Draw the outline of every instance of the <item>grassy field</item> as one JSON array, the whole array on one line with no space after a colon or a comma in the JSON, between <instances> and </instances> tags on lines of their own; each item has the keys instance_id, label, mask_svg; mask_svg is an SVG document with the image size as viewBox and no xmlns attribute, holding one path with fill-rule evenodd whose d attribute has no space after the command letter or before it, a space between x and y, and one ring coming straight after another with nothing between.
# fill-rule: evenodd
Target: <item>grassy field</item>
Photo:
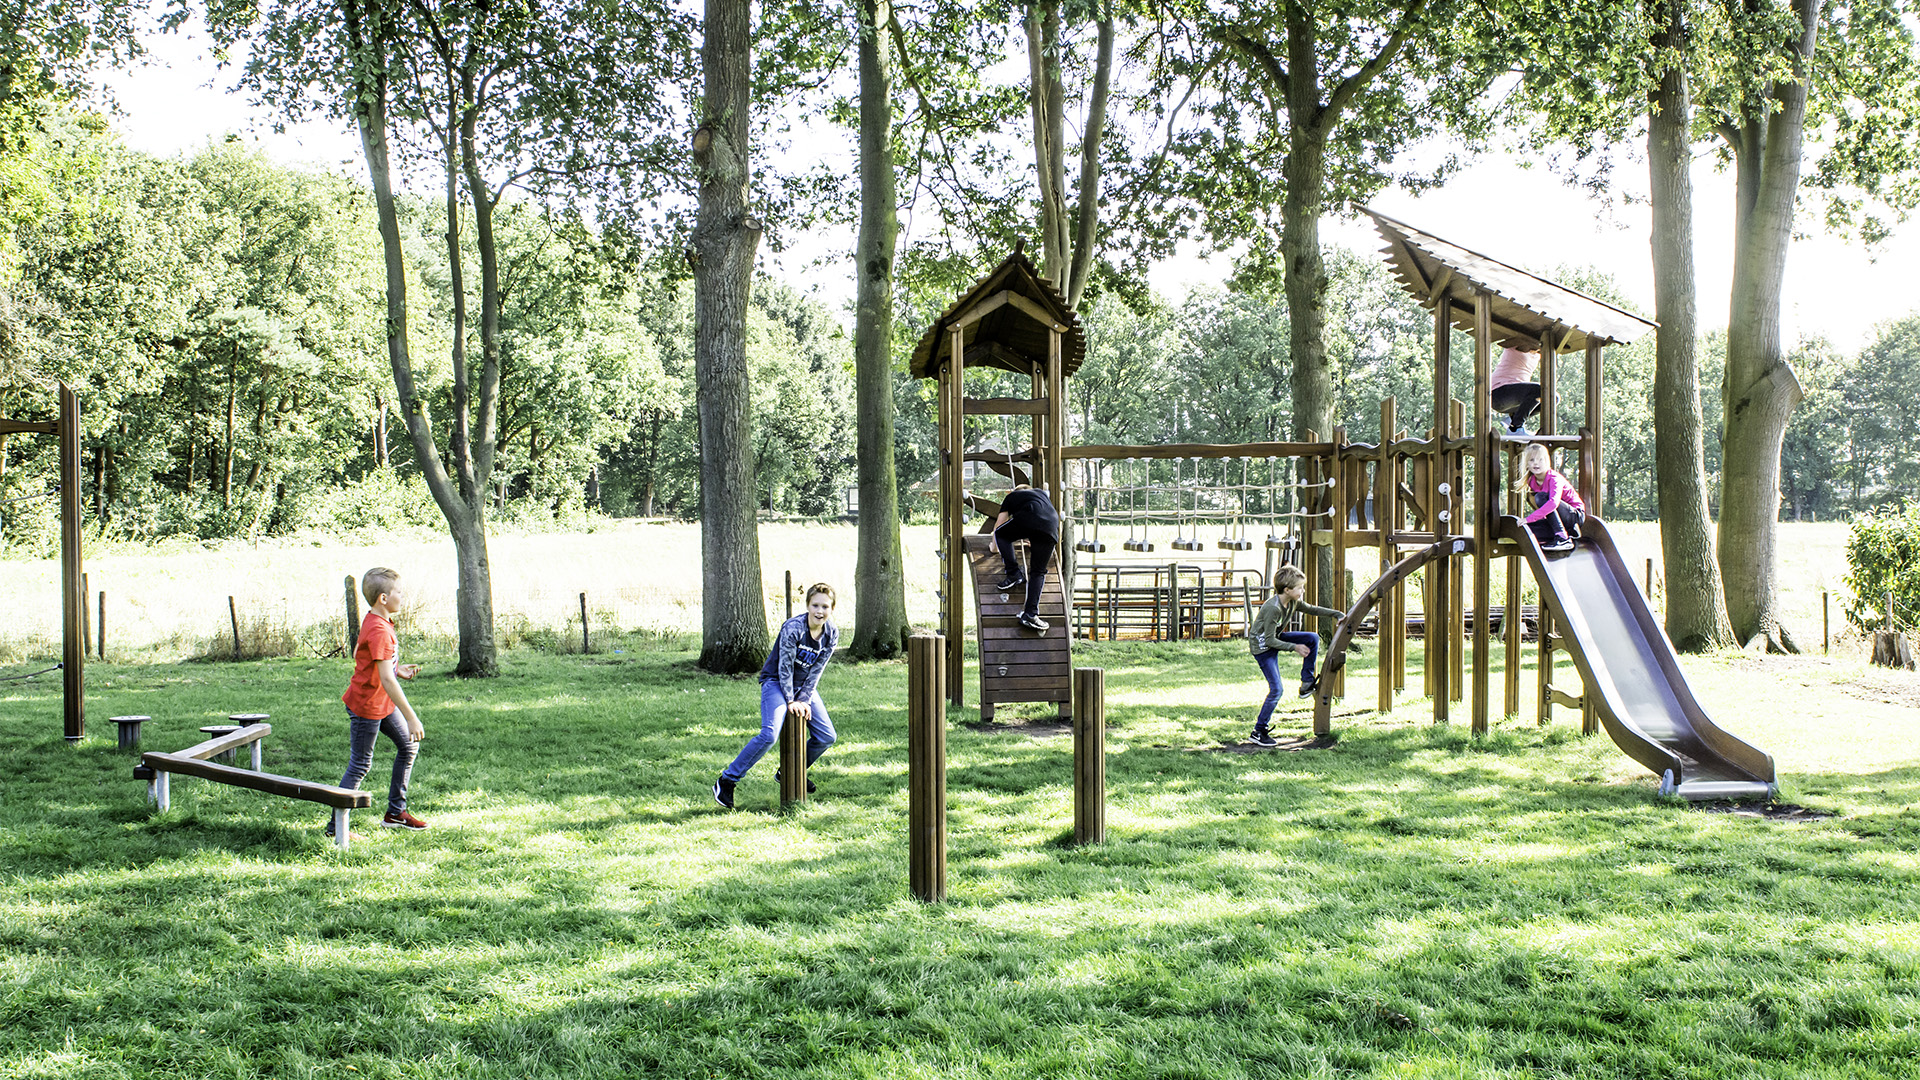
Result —
<instances>
[{"instance_id":1,"label":"grassy field","mask_svg":"<svg viewBox=\"0 0 1920 1080\"><path fill-rule=\"evenodd\" d=\"M754 684L696 673L692 641L640 635L606 655L508 654L500 680L460 682L438 654L413 692L428 728L411 803L432 831L370 834L343 857L325 843L323 809L189 780L175 784L174 810L154 815L110 733L73 747L60 740L57 684L0 689L0 1077L1582 1077L1911 1077L1920 1066L1920 688L1912 677L1819 658L1688 658L1698 695L1723 725L1777 755L1784 799L1824 816L1782 819L1693 808L1656 797L1652 778L1566 714L1551 728L1508 720L1484 740L1426 722L1424 701L1373 717L1365 681L1335 718L1340 740L1324 751L1241 753L1260 680L1236 644L1099 645L1076 657L1108 671L1109 843L1071 847L1070 740L1038 724L975 725L971 709L950 714L950 902L923 906L907 894L903 665L834 665L822 686L842 740L817 769L818 798L783 815L767 763L740 785L741 813L720 812L705 790L753 725ZM94 667L94 728L115 712L151 713L147 748L178 748L230 711L271 711L268 769L329 781L342 769L341 660ZM1307 729L1306 702L1283 704L1282 735Z\"/></svg>"},{"instance_id":2,"label":"grassy field","mask_svg":"<svg viewBox=\"0 0 1920 1080\"><path fill-rule=\"evenodd\" d=\"M343 578L382 564L404 572L414 599L404 628L416 642L447 643L453 632L454 558L450 539L424 532L374 545L309 539L179 546L157 551L113 547L88 555L89 588L108 594L109 660L165 662L232 651L227 597L233 597L248 654L321 656L339 645L344 617ZM570 640L578 637L580 594L587 593L591 626L662 633L697 632L701 624L698 525L627 520L599 522L588 531L568 533L497 533L489 540L497 624L503 640ZM815 579L835 583L844 613L852 611L856 594L854 526L844 524L772 523L761 526L763 585L769 618L784 616L787 574L799 591ZM1822 590L1844 591L1846 524L1782 524L1780 534L1780 601L1785 619L1806 647L1819 646ZM10 616L0 627L0 664L24 664L59 655L58 562L0 560L0 608ZM930 525L903 528L909 617L920 625L936 621L936 529ZM1656 610L1663 598L1656 523L1615 525L1623 557L1641 580L1646 558L1654 558ZM1265 551L1237 555L1238 567L1261 568ZM1157 528L1153 534L1162 553L1171 553L1172 528ZM1115 541L1106 561L1125 561ZM1845 602L1835 595L1835 620ZM1208 550L1207 561L1229 554Z\"/></svg>"}]
</instances>

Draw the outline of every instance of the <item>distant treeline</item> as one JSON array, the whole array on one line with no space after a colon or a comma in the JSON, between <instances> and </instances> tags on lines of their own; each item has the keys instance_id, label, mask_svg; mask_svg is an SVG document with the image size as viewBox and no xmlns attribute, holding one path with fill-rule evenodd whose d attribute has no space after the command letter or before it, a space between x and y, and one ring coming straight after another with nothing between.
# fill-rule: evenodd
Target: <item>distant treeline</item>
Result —
<instances>
[{"instance_id":1,"label":"distant treeline","mask_svg":"<svg viewBox=\"0 0 1920 1080\"><path fill-rule=\"evenodd\" d=\"M245 536L308 529L343 530L394 520L439 526L399 416L386 359L382 264L369 193L359 181L285 168L230 143L181 159L158 159L121 148L97 116L56 112L11 181L0 306L0 417L49 418L54 400L39 379L67 379L83 396L85 496L94 531L129 538ZM693 516L699 501L690 289L674 260L611 248L580 221L519 202L501 209L502 343L496 515L549 519L584 513ZM1277 293L1202 289L1178 304L1097 295L1087 307L1088 360L1068 388L1075 439L1094 443L1237 442L1283 438L1290 425L1286 302ZM1783 518L1827 517L1913 498L1920 483L1915 446L1920 317L1885 327L1872 345L1850 358L1815 340L1792 357L1807 392L1783 451ZM855 480L851 349L840 317L787 285L764 277L755 287L747 350L754 392L751 454L762 507L799 516L840 514ZM1338 359L1340 415L1352 439L1377 438L1381 397L1397 394L1402 423L1422 435L1430 413L1431 317L1408 299L1376 257L1329 251L1328 349ZM1617 518L1654 518L1651 340L1607 351L1606 512ZM426 409L445 416L453 401L444 342L454 300L443 214L431 199L405 206L418 376ZM905 514L931 505L914 493L933 472L932 398L904 376L906 352L953 293L904 281L899 299L896 452ZM0 434L0 501L0 543L37 551L53 542L54 503L20 498L49 490L55 469L51 438ZM1722 334L1702 350L1709 489L1717 487ZM1620 302L1609 282L1587 271L1538 268L1577 288ZM975 420L970 442L998 446L1025 436ZM1584 380L1562 379L1564 418L1582 415ZM1470 353L1454 364L1456 397L1470 394Z\"/></svg>"}]
</instances>

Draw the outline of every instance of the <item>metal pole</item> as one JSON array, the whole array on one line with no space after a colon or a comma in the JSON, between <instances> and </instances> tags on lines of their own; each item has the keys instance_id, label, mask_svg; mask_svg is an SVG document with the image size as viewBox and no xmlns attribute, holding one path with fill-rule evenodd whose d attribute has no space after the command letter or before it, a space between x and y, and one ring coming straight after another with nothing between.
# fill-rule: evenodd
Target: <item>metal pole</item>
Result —
<instances>
[{"instance_id":1,"label":"metal pole","mask_svg":"<svg viewBox=\"0 0 1920 1080\"><path fill-rule=\"evenodd\" d=\"M1103 843L1106 838L1104 807L1104 671L1098 668L1076 668L1073 675L1074 791L1074 832L1076 844Z\"/></svg>"},{"instance_id":2,"label":"metal pole","mask_svg":"<svg viewBox=\"0 0 1920 1080\"><path fill-rule=\"evenodd\" d=\"M946 899L945 726L945 644L939 635L915 634L908 641L909 679L908 700L909 835L910 887L917 899L933 903Z\"/></svg>"}]
</instances>

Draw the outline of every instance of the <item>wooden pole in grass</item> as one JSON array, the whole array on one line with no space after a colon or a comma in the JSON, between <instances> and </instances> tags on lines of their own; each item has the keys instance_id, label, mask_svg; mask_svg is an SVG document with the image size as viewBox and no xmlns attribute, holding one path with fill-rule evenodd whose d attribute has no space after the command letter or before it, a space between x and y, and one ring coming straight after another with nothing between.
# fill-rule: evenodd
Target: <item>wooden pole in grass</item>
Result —
<instances>
[{"instance_id":1,"label":"wooden pole in grass","mask_svg":"<svg viewBox=\"0 0 1920 1080\"><path fill-rule=\"evenodd\" d=\"M941 902L946 896L945 731L945 648L941 636L922 633L908 638L909 675L908 700L909 834L910 890L921 901Z\"/></svg>"},{"instance_id":2,"label":"wooden pole in grass","mask_svg":"<svg viewBox=\"0 0 1920 1080\"><path fill-rule=\"evenodd\" d=\"M588 622L588 616L587 593L583 591L579 595L582 630L582 650L583 654L590 652L590 634Z\"/></svg>"},{"instance_id":3,"label":"wooden pole in grass","mask_svg":"<svg viewBox=\"0 0 1920 1080\"><path fill-rule=\"evenodd\" d=\"M102 589L98 595L98 615L96 631L97 656L103 663L106 658L107 627L106 606L106 592Z\"/></svg>"},{"instance_id":4,"label":"wooden pole in grass","mask_svg":"<svg viewBox=\"0 0 1920 1080\"><path fill-rule=\"evenodd\" d=\"M1076 668L1073 673L1072 691L1074 754L1074 835L1076 844L1103 843L1106 838L1104 810L1104 671L1099 668Z\"/></svg>"},{"instance_id":5,"label":"wooden pole in grass","mask_svg":"<svg viewBox=\"0 0 1920 1080\"><path fill-rule=\"evenodd\" d=\"M790 713L783 717L778 746L780 776L779 785L780 799L782 806L806 801L807 766L806 751L808 736L808 722L796 720Z\"/></svg>"},{"instance_id":6,"label":"wooden pole in grass","mask_svg":"<svg viewBox=\"0 0 1920 1080\"><path fill-rule=\"evenodd\" d=\"M237 617L237 607L233 596L229 594L229 608L232 633L233 659L238 660L241 656L241 643Z\"/></svg>"},{"instance_id":7,"label":"wooden pole in grass","mask_svg":"<svg viewBox=\"0 0 1920 1080\"><path fill-rule=\"evenodd\" d=\"M360 624L359 599L355 579L350 575L346 575L344 581L346 620L346 649L349 658L353 658L357 652L357 641Z\"/></svg>"},{"instance_id":8,"label":"wooden pole in grass","mask_svg":"<svg viewBox=\"0 0 1920 1080\"><path fill-rule=\"evenodd\" d=\"M1829 604L1830 592L1823 590L1822 599L1823 629L1823 655L1830 653L1830 609Z\"/></svg>"},{"instance_id":9,"label":"wooden pole in grass","mask_svg":"<svg viewBox=\"0 0 1920 1080\"><path fill-rule=\"evenodd\" d=\"M91 621L89 612L85 603L85 598L90 592L89 574L82 573L80 595L81 596L80 617L81 648L82 653L91 653L93 639L91 631Z\"/></svg>"}]
</instances>

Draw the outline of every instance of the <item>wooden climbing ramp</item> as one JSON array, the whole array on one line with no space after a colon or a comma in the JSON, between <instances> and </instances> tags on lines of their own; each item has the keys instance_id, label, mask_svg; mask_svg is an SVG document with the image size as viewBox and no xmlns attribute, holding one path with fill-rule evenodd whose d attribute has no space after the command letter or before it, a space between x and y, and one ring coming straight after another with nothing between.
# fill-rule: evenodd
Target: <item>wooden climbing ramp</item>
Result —
<instances>
[{"instance_id":1,"label":"wooden climbing ramp","mask_svg":"<svg viewBox=\"0 0 1920 1080\"><path fill-rule=\"evenodd\" d=\"M1071 663L1069 630L1057 552L1050 566L1037 614L1050 625L1042 634L1020 626L1016 620L1025 598L1022 590L1003 593L993 587L1006 575L991 534L968 534L964 540L975 596L981 677L980 704L982 720L991 720L998 703L1044 701L1057 703L1061 718L1071 715ZM1024 560L1024 542L1018 542L1015 551Z\"/></svg>"}]
</instances>

